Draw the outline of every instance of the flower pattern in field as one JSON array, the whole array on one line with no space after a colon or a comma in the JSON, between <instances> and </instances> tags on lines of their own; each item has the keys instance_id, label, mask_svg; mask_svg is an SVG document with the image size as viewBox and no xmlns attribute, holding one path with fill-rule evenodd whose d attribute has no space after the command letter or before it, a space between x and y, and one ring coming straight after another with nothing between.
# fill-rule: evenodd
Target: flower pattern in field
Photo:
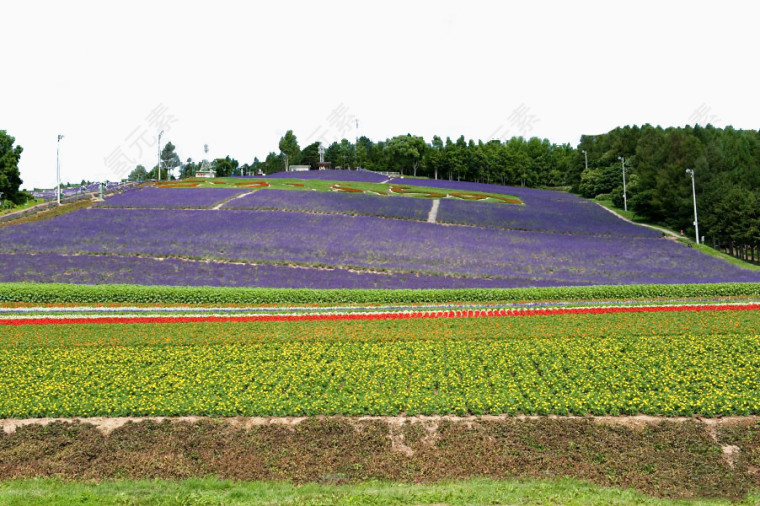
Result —
<instances>
[{"instance_id":1,"label":"flower pattern in field","mask_svg":"<svg viewBox=\"0 0 760 506\"><path fill-rule=\"evenodd\" d=\"M463 192L481 192L516 196L525 202L538 203L547 200L557 199L575 202L580 202L586 200L582 198L568 193L559 191L499 185L461 181L452 181L441 179L436 180L426 179L419 179L401 178L397 177L389 180L388 183L394 185L413 185L438 188L458 191Z\"/></svg>"},{"instance_id":2,"label":"flower pattern in field","mask_svg":"<svg viewBox=\"0 0 760 506\"><path fill-rule=\"evenodd\" d=\"M265 178L286 178L309 179L315 179L341 181L356 182L369 182L378 183L386 181L388 177L379 173L366 170L351 170L330 169L326 170L301 171L297 172L280 172L266 175Z\"/></svg>"}]
</instances>

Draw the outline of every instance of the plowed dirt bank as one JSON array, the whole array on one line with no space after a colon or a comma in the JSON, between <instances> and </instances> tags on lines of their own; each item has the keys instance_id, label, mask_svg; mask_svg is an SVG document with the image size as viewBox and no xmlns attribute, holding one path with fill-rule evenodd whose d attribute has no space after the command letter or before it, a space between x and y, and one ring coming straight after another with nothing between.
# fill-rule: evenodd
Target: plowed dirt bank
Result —
<instances>
[{"instance_id":1,"label":"plowed dirt bank","mask_svg":"<svg viewBox=\"0 0 760 506\"><path fill-rule=\"evenodd\" d=\"M751 488L760 486L760 421L757 417L697 418L617 417L527 417L491 416L469 417L442 416L356 417L327 416L295 418L217 418L195 417L167 418L119 418L0 420L0 479L35 477L96 480L120 478L183 478L208 475L241 480L285 480L295 482L355 482L369 479L426 482L448 479L572 476L606 486L634 488L651 495L675 498L706 497L743 497Z\"/></svg>"}]
</instances>

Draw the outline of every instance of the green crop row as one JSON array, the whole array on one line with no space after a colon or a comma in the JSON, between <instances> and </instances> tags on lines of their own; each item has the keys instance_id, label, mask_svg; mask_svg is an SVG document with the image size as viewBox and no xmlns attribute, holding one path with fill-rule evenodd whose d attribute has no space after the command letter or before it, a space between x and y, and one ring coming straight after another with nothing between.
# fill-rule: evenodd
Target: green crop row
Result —
<instances>
[{"instance_id":1,"label":"green crop row","mask_svg":"<svg viewBox=\"0 0 760 506\"><path fill-rule=\"evenodd\" d=\"M69 303L205 304L349 304L438 303L509 301L594 300L671 298L760 297L760 283L733 283L666 285L613 285L500 289L408 290L366 290L348 289L326 290L212 287L149 286L139 285L95 285L0 283L0 303L38 303L42 304Z\"/></svg>"}]
</instances>

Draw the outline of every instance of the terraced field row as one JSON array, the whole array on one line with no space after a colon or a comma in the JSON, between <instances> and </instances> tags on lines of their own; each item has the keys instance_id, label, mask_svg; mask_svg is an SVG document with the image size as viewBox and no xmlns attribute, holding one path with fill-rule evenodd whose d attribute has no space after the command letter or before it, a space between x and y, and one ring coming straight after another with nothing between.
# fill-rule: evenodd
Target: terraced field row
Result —
<instances>
[{"instance_id":1,"label":"terraced field row","mask_svg":"<svg viewBox=\"0 0 760 506\"><path fill-rule=\"evenodd\" d=\"M134 317L131 323L104 322L100 324L56 318L56 324L3 325L0 329L0 417L167 415L295 415L340 414L350 415L527 413L534 414L604 414L719 415L760 413L760 401L756 394L760 385L760 314L757 304L723 305L586 307L508 311L532 316L513 318L502 309L454 311L453 317L428 317L435 313L346 312L309 319L307 314L272 315L254 321L210 320L195 316L193 322L161 323L166 316ZM25 319L16 314L5 321Z\"/></svg>"}]
</instances>

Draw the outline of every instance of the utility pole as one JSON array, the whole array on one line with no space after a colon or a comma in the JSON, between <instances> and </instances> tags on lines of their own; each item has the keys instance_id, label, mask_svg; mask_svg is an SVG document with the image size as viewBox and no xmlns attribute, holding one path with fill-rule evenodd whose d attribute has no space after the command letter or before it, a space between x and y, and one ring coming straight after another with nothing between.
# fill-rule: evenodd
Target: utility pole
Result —
<instances>
[{"instance_id":1,"label":"utility pole","mask_svg":"<svg viewBox=\"0 0 760 506\"><path fill-rule=\"evenodd\" d=\"M354 155L355 163L355 168L358 168L358 138L359 140L358 131L359 126L358 123L358 117L356 120L356 124L355 145L355 151Z\"/></svg>"},{"instance_id":2,"label":"utility pole","mask_svg":"<svg viewBox=\"0 0 760 506\"><path fill-rule=\"evenodd\" d=\"M617 158L622 161L622 165L623 187L624 206L624 210L627 211L627 202L626 187L626 183L625 162L624 157L621 156Z\"/></svg>"},{"instance_id":3,"label":"utility pole","mask_svg":"<svg viewBox=\"0 0 760 506\"><path fill-rule=\"evenodd\" d=\"M695 235L696 243L700 244L699 232L698 228L697 207L696 201L695 186L695 178L693 169L686 169L686 173L690 174L692 183L693 196L694 216Z\"/></svg>"},{"instance_id":4,"label":"utility pole","mask_svg":"<svg viewBox=\"0 0 760 506\"><path fill-rule=\"evenodd\" d=\"M60 205L61 203L60 198L61 194L61 190L60 185L61 187L60 174L60 142L64 136L59 134L57 138L58 138L57 149L57 204Z\"/></svg>"},{"instance_id":5,"label":"utility pole","mask_svg":"<svg viewBox=\"0 0 760 506\"><path fill-rule=\"evenodd\" d=\"M158 155L157 176L157 180L160 181L161 179L160 169L161 159L161 138L164 132L163 129L158 135Z\"/></svg>"}]
</instances>

